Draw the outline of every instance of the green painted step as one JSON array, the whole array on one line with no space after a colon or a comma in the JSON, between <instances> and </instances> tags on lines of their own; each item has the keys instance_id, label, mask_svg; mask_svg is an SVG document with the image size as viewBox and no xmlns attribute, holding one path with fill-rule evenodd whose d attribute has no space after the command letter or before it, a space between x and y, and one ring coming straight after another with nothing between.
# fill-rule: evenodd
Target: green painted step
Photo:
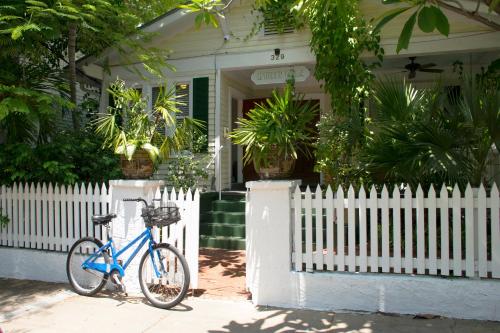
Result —
<instances>
[{"instance_id":1,"label":"green painted step","mask_svg":"<svg viewBox=\"0 0 500 333\"><path fill-rule=\"evenodd\" d=\"M240 237L245 239L245 225L233 224L208 223L207 223L200 226L200 231L201 235L212 236Z\"/></svg>"},{"instance_id":2,"label":"green painted step","mask_svg":"<svg viewBox=\"0 0 500 333\"><path fill-rule=\"evenodd\" d=\"M219 192L205 192L200 194L200 212L207 212L212 210L212 202L219 200ZM240 192L222 192L222 200L227 201L245 201L245 194Z\"/></svg>"},{"instance_id":3,"label":"green painted step","mask_svg":"<svg viewBox=\"0 0 500 333\"><path fill-rule=\"evenodd\" d=\"M222 200L221 200L217 200L212 202L212 211L233 212L245 212L245 205L246 205L245 201Z\"/></svg>"},{"instance_id":4,"label":"green painted step","mask_svg":"<svg viewBox=\"0 0 500 333\"><path fill-rule=\"evenodd\" d=\"M245 250L245 239L237 237L226 237L210 236L200 235L200 247L219 248L233 250Z\"/></svg>"},{"instance_id":5,"label":"green painted step","mask_svg":"<svg viewBox=\"0 0 500 333\"><path fill-rule=\"evenodd\" d=\"M235 224L245 225L245 212L209 212L200 214L200 224L209 223Z\"/></svg>"}]
</instances>

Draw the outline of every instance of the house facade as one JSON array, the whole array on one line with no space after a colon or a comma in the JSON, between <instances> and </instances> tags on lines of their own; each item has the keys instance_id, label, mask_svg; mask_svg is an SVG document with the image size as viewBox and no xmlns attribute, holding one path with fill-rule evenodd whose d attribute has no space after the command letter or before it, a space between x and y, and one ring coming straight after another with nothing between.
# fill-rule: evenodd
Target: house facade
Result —
<instances>
[{"instance_id":1,"label":"house facade","mask_svg":"<svg viewBox=\"0 0 500 333\"><path fill-rule=\"evenodd\" d=\"M279 35L270 25L249 36L257 19L258 11L252 10L253 0L235 0L225 12L225 19L220 20L220 28L204 26L196 30L194 22L195 15L179 10L172 11L143 26L143 31L155 33L148 46L170 50L169 64L175 67L175 71L168 69L164 71L167 81L161 80L144 71L138 59L134 65L143 75L130 70L130 63L125 64L117 50L108 50L98 58L88 58L81 61L80 68L102 81L100 107L103 112L109 103L109 97L105 88L118 77L126 81L130 85L140 89L151 105L159 85L175 86L185 104L181 108L183 113L207 122L208 150L214 158L214 163L210 165L210 171L215 177L215 189L228 189L256 177L242 163L243 149L232 144L226 135L235 127L235 121L257 102L271 95L272 90L283 86L288 75L293 72L296 79L296 89L308 99L317 101L323 112L330 112L329 96L322 91L321 84L314 77L315 56L311 52L309 46L311 35L307 28L296 31L291 29ZM404 67L411 62L422 64L432 63L434 69L442 69L441 73L417 72L412 81L417 86L428 86L439 80L450 86L460 86L459 75L454 70L454 64L461 63L466 73L475 73L500 56L500 32L491 31L489 27L447 11L452 31L448 37L436 34L425 34L416 27L409 49L396 55L397 40L407 16L398 17L384 28L381 42L386 54L384 64L376 73L379 78L388 75L408 76ZM377 17L391 8L377 0L363 0L360 8L368 20ZM312 163L306 163L298 177L308 179L312 182L321 182L322 177L312 171Z\"/></svg>"}]
</instances>

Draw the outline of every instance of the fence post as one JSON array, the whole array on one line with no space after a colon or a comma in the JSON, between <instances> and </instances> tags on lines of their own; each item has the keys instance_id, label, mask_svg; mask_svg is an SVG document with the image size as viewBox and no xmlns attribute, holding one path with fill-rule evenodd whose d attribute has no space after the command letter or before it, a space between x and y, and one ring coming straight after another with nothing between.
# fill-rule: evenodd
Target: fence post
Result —
<instances>
[{"instance_id":1,"label":"fence post","mask_svg":"<svg viewBox=\"0 0 500 333\"><path fill-rule=\"evenodd\" d=\"M111 200L110 211L116 214L117 218L113 220L112 227L113 238L118 249L121 248L140 234L144 229L144 224L141 216L141 211L144 206L142 202L123 202L123 198L135 198L142 197L149 203L153 199L153 195L159 187L163 185L163 181L135 180L111 180L109 183ZM138 276L138 267L143 251L136 256L127 269L124 281L128 292L132 294L141 293ZM133 246L125 252L122 258L126 260L135 249L135 246Z\"/></svg>"},{"instance_id":2,"label":"fence post","mask_svg":"<svg viewBox=\"0 0 500 333\"><path fill-rule=\"evenodd\" d=\"M248 190L246 212L246 247L247 263L246 270L247 286L252 293L252 301L256 304L262 305L267 304L275 304L282 302L284 298L293 297L293 286L287 281L291 268L292 239L291 216L291 194L297 185L298 181L255 181L246 183Z\"/></svg>"}]
</instances>

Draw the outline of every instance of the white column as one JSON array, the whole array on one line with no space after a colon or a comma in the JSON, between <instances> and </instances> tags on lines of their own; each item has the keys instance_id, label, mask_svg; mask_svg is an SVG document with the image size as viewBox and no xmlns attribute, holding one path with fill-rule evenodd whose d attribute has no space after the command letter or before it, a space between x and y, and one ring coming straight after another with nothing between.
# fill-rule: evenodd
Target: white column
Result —
<instances>
[{"instance_id":1,"label":"white column","mask_svg":"<svg viewBox=\"0 0 500 333\"><path fill-rule=\"evenodd\" d=\"M141 216L141 211L144 206L143 202L124 202L123 199L128 198L144 198L149 204L152 200L154 194L159 187L163 185L163 181L139 180L111 180L110 184L111 204L110 211L116 214L117 218L112 221L112 231L113 239L118 250L122 248L142 233L145 229L144 223ZM123 281L127 289L127 292L131 294L141 293L138 276L138 270L140 259L147 247L143 247L126 269ZM133 246L118 259L122 259L124 265L137 246Z\"/></svg>"},{"instance_id":2,"label":"white column","mask_svg":"<svg viewBox=\"0 0 500 333\"><path fill-rule=\"evenodd\" d=\"M215 164L215 177L216 181L215 185L217 191L222 191L222 182L221 178L222 176L222 167L221 163L222 159L222 148L221 120L221 83L222 77L220 68L216 68L215 85L215 142L214 140L216 157Z\"/></svg>"},{"instance_id":3,"label":"white column","mask_svg":"<svg viewBox=\"0 0 500 333\"><path fill-rule=\"evenodd\" d=\"M245 183L248 188L246 210L246 271L247 287L252 294L252 301L257 305L278 304L289 298L294 288L290 282L292 240L291 227L291 192L298 185L298 181L256 181Z\"/></svg>"}]
</instances>

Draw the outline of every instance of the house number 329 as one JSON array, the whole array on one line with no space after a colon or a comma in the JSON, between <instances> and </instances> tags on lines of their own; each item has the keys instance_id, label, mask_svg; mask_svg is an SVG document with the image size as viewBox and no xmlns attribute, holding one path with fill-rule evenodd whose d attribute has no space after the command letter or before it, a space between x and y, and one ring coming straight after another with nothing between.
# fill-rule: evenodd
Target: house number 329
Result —
<instances>
[{"instance_id":1,"label":"house number 329","mask_svg":"<svg viewBox=\"0 0 500 333\"><path fill-rule=\"evenodd\" d=\"M277 55L273 54L271 56L271 60L273 61L284 60L285 58L285 54L281 54Z\"/></svg>"}]
</instances>

